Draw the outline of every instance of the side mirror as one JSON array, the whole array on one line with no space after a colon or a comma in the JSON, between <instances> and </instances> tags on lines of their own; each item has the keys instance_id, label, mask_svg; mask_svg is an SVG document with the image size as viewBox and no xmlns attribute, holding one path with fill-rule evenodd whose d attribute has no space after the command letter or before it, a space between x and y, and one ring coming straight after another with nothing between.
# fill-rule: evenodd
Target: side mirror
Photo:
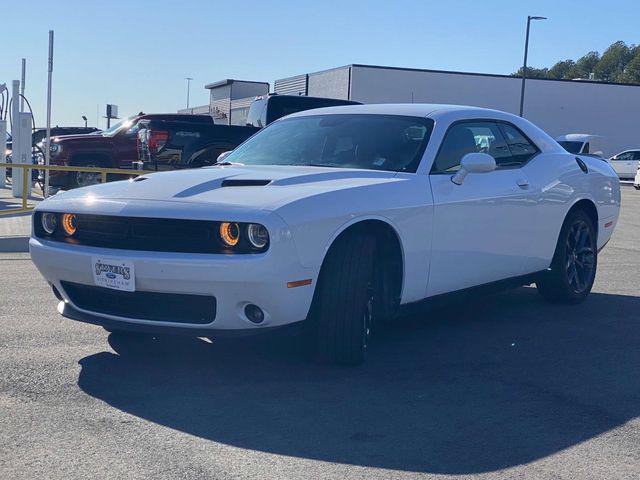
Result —
<instances>
[{"instance_id":1,"label":"side mirror","mask_svg":"<svg viewBox=\"0 0 640 480\"><path fill-rule=\"evenodd\" d=\"M231 151L226 151L222 153L217 157L216 163L221 163L233 152Z\"/></svg>"},{"instance_id":2,"label":"side mirror","mask_svg":"<svg viewBox=\"0 0 640 480\"><path fill-rule=\"evenodd\" d=\"M458 185L461 185L466 177L468 173L487 173L496 170L496 164L495 160L491 155L484 153L468 153L462 157L460 164L460 169L451 178L452 182Z\"/></svg>"}]
</instances>

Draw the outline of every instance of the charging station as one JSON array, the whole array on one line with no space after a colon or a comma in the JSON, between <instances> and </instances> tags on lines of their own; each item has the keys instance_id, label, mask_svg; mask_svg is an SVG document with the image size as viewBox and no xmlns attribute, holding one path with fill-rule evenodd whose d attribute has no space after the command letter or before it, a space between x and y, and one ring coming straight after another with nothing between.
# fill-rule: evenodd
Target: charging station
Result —
<instances>
[{"instance_id":1,"label":"charging station","mask_svg":"<svg viewBox=\"0 0 640 480\"><path fill-rule=\"evenodd\" d=\"M12 163L17 164L32 164L32 118L30 113L20 111L20 81L14 80L12 84L11 132L12 138ZM22 197L23 193L23 170L14 168L12 171L12 195L16 198ZM28 197L31 193L31 182L29 177L26 194ZM25 173L30 176L30 172Z\"/></svg>"}]
</instances>

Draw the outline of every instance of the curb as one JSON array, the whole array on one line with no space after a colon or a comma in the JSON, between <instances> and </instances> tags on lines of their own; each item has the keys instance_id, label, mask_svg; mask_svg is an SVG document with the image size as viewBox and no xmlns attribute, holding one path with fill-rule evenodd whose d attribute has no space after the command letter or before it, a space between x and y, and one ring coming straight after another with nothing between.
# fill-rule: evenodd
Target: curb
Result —
<instances>
[{"instance_id":1,"label":"curb","mask_svg":"<svg viewBox=\"0 0 640 480\"><path fill-rule=\"evenodd\" d=\"M25 253L29 251L29 236L17 236L15 237L0 237L0 253Z\"/></svg>"}]
</instances>

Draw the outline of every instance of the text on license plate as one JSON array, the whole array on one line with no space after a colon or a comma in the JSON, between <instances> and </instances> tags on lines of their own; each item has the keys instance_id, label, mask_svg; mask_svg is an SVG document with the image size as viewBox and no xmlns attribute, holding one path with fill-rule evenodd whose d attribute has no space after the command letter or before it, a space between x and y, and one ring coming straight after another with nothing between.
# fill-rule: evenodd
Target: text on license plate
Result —
<instances>
[{"instance_id":1,"label":"text on license plate","mask_svg":"<svg viewBox=\"0 0 640 480\"><path fill-rule=\"evenodd\" d=\"M135 292L135 274L133 262L122 260L116 258L98 257L92 257L92 267L94 283L98 286L117 290Z\"/></svg>"}]
</instances>

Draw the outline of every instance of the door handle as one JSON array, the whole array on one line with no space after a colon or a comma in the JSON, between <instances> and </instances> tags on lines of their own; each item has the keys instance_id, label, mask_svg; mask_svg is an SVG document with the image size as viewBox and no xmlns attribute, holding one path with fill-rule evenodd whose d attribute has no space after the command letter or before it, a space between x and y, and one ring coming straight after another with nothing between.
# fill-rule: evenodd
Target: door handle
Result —
<instances>
[{"instance_id":1,"label":"door handle","mask_svg":"<svg viewBox=\"0 0 640 480\"><path fill-rule=\"evenodd\" d=\"M516 183L520 188L525 189L529 187L529 182L525 179L518 179L516 182Z\"/></svg>"}]
</instances>

